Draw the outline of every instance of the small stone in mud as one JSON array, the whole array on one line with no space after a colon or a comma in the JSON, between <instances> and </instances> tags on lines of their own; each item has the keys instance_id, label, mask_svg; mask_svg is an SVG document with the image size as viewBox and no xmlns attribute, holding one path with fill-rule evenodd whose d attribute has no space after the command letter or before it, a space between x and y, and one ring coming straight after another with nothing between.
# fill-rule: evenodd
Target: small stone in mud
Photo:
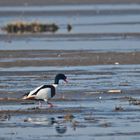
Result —
<instances>
[{"instance_id":1,"label":"small stone in mud","mask_svg":"<svg viewBox=\"0 0 140 140\"><path fill-rule=\"evenodd\" d=\"M72 29L72 25L68 24L67 27L68 32L70 32Z\"/></svg>"},{"instance_id":2,"label":"small stone in mud","mask_svg":"<svg viewBox=\"0 0 140 140\"><path fill-rule=\"evenodd\" d=\"M120 106L116 106L114 110L115 111L123 111L124 109Z\"/></svg>"},{"instance_id":3,"label":"small stone in mud","mask_svg":"<svg viewBox=\"0 0 140 140\"><path fill-rule=\"evenodd\" d=\"M66 133L67 129L67 127L65 125L61 124L57 124L55 128L57 133L62 134Z\"/></svg>"},{"instance_id":4,"label":"small stone in mud","mask_svg":"<svg viewBox=\"0 0 140 140\"><path fill-rule=\"evenodd\" d=\"M28 122L28 118L23 120L24 122Z\"/></svg>"}]
</instances>

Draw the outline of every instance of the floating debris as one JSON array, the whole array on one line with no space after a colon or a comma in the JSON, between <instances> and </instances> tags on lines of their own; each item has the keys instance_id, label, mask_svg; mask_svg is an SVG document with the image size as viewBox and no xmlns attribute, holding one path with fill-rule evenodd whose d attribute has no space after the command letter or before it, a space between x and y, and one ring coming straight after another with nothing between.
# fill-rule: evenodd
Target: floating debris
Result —
<instances>
[{"instance_id":1,"label":"floating debris","mask_svg":"<svg viewBox=\"0 0 140 140\"><path fill-rule=\"evenodd\" d=\"M123 93L121 92L123 91L114 89L112 90L108 90L108 93Z\"/></svg>"},{"instance_id":2,"label":"floating debris","mask_svg":"<svg viewBox=\"0 0 140 140\"><path fill-rule=\"evenodd\" d=\"M11 116L10 114L0 114L0 121L9 121L10 120Z\"/></svg>"},{"instance_id":3,"label":"floating debris","mask_svg":"<svg viewBox=\"0 0 140 140\"><path fill-rule=\"evenodd\" d=\"M116 62L113 64L118 65L119 65L119 62Z\"/></svg>"},{"instance_id":4,"label":"floating debris","mask_svg":"<svg viewBox=\"0 0 140 140\"><path fill-rule=\"evenodd\" d=\"M34 22L30 23L26 22L14 22L16 23L11 23L6 25L6 26L1 29L5 31L8 33L22 34L25 33L34 33L49 32L56 32L59 28L56 24L52 23L54 24L46 24Z\"/></svg>"},{"instance_id":5,"label":"floating debris","mask_svg":"<svg viewBox=\"0 0 140 140\"><path fill-rule=\"evenodd\" d=\"M118 85L120 86L129 86L129 83L127 82L123 82Z\"/></svg>"}]
</instances>

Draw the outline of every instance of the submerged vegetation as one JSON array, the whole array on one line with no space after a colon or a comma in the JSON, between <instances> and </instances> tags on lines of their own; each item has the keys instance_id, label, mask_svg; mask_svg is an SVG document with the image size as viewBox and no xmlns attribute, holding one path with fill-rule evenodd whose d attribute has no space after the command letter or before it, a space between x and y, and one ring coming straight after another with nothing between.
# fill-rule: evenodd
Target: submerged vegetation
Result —
<instances>
[{"instance_id":1,"label":"submerged vegetation","mask_svg":"<svg viewBox=\"0 0 140 140\"><path fill-rule=\"evenodd\" d=\"M17 34L20 33L18 34L27 33L37 33L46 32L50 32L54 33L55 32L59 29L58 25L54 24L55 23L50 24L46 24L35 22L27 23L29 22L17 22L13 23L10 23L6 25L6 26L1 29L5 31L8 33L13 33Z\"/></svg>"},{"instance_id":2,"label":"submerged vegetation","mask_svg":"<svg viewBox=\"0 0 140 140\"><path fill-rule=\"evenodd\" d=\"M55 23L49 24L42 23L36 22L23 22L19 21L17 22L13 22L8 24L2 28L2 30L10 34L19 34L34 33L41 33L48 32L53 33L57 31L59 30L57 29L61 28L56 24ZM69 33L72 29L72 25L68 24L66 27L66 28Z\"/></svg>"}]
</instances>

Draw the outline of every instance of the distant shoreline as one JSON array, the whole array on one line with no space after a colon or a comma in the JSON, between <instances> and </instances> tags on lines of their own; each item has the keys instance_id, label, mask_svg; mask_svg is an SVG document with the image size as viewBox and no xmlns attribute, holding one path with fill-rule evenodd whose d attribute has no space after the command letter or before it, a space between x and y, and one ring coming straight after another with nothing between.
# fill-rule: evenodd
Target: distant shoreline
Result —
<instances>
[{"instance_id":1,"label":"distant shoreline","mask_svg":"<svg viewBox=\"0 0 140 140\"><path fill-rule=\"evenodd\" d=\"M58 1L54 0L0 0L0 6L23 6L38 5L42 6L45 5L56 5L71 4L104 4L108 3L113 4L123 4L123 3L127 4L134 3L132 4L140 3L140 0L56 0Z\"/></svg>"}]
</instances>

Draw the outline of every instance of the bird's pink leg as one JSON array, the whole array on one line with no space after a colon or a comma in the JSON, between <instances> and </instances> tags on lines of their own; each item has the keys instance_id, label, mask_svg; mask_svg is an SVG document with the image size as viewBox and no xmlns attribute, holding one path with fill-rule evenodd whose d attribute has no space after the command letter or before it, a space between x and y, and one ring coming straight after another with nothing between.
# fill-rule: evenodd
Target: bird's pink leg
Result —
<instances>
[{"instance_id":1,"label":"bird's pink leg","mask_svg":"<svg viewBox=\"0 0 140 140\"><path fill-rule=\"evenodd\" d=\"M50 108L53 107L55 106L51 103L47 102Z\"/></svg>"}]
</instances>

